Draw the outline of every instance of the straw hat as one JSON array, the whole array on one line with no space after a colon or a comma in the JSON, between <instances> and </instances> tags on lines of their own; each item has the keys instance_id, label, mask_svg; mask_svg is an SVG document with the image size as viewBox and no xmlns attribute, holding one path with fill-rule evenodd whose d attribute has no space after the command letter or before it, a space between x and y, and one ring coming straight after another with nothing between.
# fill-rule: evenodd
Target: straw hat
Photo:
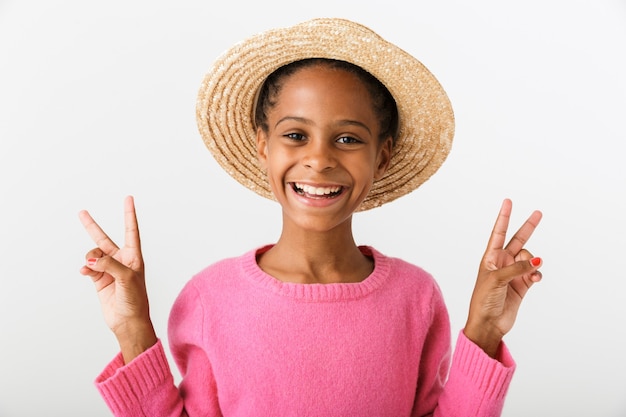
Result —
<instances>
[{"instance_id":1,"label":"straw hat","mask_svg":"<svg viewBox=\"0 0 626 417\"><path fill-rule=\"evenodd\" d=\"M414 190L430 177L441 165L449 153L454 133L454 117L449 99L439 83L423 64L403 50L385 40L365 26L344 19L325 18L311 20L291 27L271 30L253 36L235 45L218 58L202 82L197 101L197 122L203 140L220 165L240 183L267 198L274 198L265 174L257 159L254 107L257 93L267 76L280 67L291 62L307 58L325 58L346 61L361 67L379 79L388 89L397 103L399 119L399 129L389 168L385 175L374 183L370 192L358 210L365 210L387 203Z\"/></svg>"}]
</instances>

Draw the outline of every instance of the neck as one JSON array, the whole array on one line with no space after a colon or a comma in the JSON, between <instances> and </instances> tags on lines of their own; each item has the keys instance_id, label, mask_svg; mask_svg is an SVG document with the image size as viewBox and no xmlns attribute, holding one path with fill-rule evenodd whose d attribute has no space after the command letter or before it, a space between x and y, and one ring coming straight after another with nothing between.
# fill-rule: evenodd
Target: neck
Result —
<instances>
[{"instance_id":1,"label":"neck","mask_svg":"<svg viewBox=\"0 0 626 417\"><path fill-rule=\"evenodd\" d=\"M259 266L268 273L278 279L283 281L303 283L321 283L360 282L370 274L373 268L373 262L361 253L354 240L351 227L351 218L331 230L318 231L299 228L287 222L283 222L283 230L279 239L275 246L263 255L259 260Z\"/></svg>"}]
</instances>

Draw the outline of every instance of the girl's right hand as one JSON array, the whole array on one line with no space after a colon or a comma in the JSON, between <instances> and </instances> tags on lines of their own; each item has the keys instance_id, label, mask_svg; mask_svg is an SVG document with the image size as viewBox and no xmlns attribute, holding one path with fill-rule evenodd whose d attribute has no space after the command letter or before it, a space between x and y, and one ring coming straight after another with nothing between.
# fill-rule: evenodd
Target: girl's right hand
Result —
<instances>
[{"instance_id":1,"label":"girl's right hand","mask_svg":"<svg viewBox=\"0 0 626 417\"><path fill-rule=\"evenodd\" d=\"M125 363L130 361L157 342L157 338L150 319L139 233L133 198L129 196L125 199L124 206L125 230L125 242L123 247L119 248L98 225L87 211L79 211L79 218L88 233L97 246L86 254L86 264L80 269L80 273L91 277L97 291L106 323L118 339Z\"/></svg>"}]
</instances>

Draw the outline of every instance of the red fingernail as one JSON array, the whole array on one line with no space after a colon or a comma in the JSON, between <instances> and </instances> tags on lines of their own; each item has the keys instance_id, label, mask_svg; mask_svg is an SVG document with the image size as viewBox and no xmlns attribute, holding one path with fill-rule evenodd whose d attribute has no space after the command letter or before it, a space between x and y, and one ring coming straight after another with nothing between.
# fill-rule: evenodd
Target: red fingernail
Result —
<instances>
[{"instance_id":1,"label":"red fingernail","mask_svg":"<svg viewBox=\"0 0 626 417\"><path fill-rule=\"evenodd\" d=\"M92 266L95 265L98 259L99 258L91 258L87 259L87 264L88 266Z\"/></svg>"},{"instance_id":2,"label":"red fingernail","mask_svg":"<svg viewBox=\"0 0 626 417\"><path fill-rule=\"evenodd\" d=\"M540 257L535 257L531 259L530 262L532 266L536 267L540 265L542 260L541 259Z\"/></svg>"}]
</instances>

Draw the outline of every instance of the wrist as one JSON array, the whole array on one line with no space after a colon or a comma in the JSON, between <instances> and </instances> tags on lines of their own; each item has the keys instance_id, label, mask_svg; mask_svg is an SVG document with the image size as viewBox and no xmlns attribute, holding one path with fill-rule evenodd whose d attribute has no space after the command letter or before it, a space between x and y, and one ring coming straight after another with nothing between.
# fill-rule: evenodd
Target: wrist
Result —
<instances>
[{"instance_id":1,"label":"wrist","mask_svg":"<svg viewBox=\"0 0 626 417\"><path fill-rule=\"evenodd\" d=\"M115 335L118 341L125 364L127 364L154 345L158 340L153 326L150 320L139 322L128 322L115 331Z\"/></svg>"},{"instance_id":2,"label":"wrist","mask_svg":"<svg viewBox=\"0 0 626 417\"><path fill-rule=\"evenodd\" d=\"M502 335L498 331L489 329L489 327L484 325L473 325L468 322L463 330L464 335L471 341L479 347L490 357L496 359L502 340Z\"/></svg>"}]
</instances>

